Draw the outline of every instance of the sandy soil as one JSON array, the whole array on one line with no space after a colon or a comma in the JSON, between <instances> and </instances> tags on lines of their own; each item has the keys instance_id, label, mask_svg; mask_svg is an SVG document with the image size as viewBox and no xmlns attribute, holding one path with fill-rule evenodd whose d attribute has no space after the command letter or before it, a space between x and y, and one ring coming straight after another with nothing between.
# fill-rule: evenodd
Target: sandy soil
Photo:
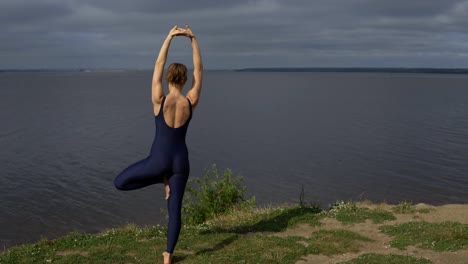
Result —
<instances>
[{"instance_id":1,"label":"sandy soil","mask_svg":"<svg viewBox=\"0 0 468 264\"><path fill-rule=\"evenodd\" d=\"M404 250L393 248L390 245L391 238L378 230L381 225L390 225L412 221L423 221L432 222L453 221L468 224L468 204L452 204L440 206L433 206L425 204L416 204L416 209L428 208L432 210L428 213L395 214L397 220L387 221L381 224L374 224L371 220L364 223L350 224L343 224L333 218L326 218L321 220L323 225L319 227L313 227L303 223L276 235L281 236L302 236L307 237L314 232L323 229L344 229L356 232L374 240L373 242L361 242L361 250L357 253L348 253L340 255L329 256L319 255L308 255L296 262L296 264L313 263L336 263L350 260L366 253L391 254L407 255L431 260L435 264L464 264L468 263L468 249L449 252L439 252L431 250L421 249L411 246ZM378 208L390 211L394 205L384 204L375 204L367 202L360 202L358 206L374 209Z\"/></svg>"}]
</instances>

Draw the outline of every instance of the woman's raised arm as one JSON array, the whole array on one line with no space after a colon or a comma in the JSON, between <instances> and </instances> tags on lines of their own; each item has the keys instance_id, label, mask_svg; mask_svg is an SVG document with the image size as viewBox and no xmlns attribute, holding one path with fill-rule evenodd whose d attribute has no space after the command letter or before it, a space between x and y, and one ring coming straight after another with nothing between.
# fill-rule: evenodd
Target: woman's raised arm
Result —
<instances>
[{"instance_id":1,"label":"woman's raised arm","mask_svg":"<svg viewBox=\"0 0 468 264\"><path fill-rule=\"evenodd\" d=\"M155 65L152 82L152 102L155 104L160 104L161 100L164 95L163 85L162 84L162 80L164 68L167 58L167 56L170 44L173 37L179 35L186 35L187 31L185 29L179 28L176 24L171 30L165 40L161 48L157 59Z\"/></svg>"},{"instance_id":2,"label":"woman's raised arm","mask_svg":"<svg viewBox=\"0 0 468 264\"><path fill-rule=\"evenodd\" d=\"M186 96L191 102L192 106L195 107L198 103L201 92L203 67L202 62L201 55L197 40L188 25L186 25L186 29L187 35L190 37L193 51L193 64L194 68L192 85Z\"/></svg>"}]
</instances>

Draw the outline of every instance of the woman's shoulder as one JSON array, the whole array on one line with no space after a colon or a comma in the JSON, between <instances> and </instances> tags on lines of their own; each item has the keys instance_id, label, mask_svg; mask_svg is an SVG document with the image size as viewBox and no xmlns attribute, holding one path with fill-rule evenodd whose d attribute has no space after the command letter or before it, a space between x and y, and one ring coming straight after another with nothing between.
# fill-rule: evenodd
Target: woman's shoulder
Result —
<instances>
[{"instance_id":1,"label":"woman's shoulder","mask_svg":"<svg viewBox=\"0 0 468 264\"><path fill-rule=\"evenodd\" d=\"M152 98L152 101L153 105L157 106L161 105L166 96L164 95L160 97L159 98L155 97Z\"/></svg>"}]
</instances>

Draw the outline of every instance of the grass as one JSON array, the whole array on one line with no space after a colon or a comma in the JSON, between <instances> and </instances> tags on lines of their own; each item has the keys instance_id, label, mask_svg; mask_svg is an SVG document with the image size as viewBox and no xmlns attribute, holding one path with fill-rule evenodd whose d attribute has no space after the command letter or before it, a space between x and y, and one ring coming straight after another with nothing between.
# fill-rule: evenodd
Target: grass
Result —
<instances>
[{"instance_id":1,"label":"grass","mask_svg":"<svg viewBox=\"0 0 468 264\"><path fill-rule=\"evenodd\" d=\"M455 222L445 222L431 223L423 221L416 222L407 222L392 226L382 226L379 230L395 238L391 242L391 246L401 249L405 249L407 246L412 245L422 248L430 249L438 251L452 251L466 248L468 244L468 225Z\"/></svg>"},{"instance_id":2,"label":"grass","mask_svg":"<svg viewBox=\"0 0 468 264\"><path fill-rule=\"evenodd\" d=\"M319 214L322 210L315 206L292 206L283 205L283 206L264 208L257 208L250 210L241 209L239 210L235 210L230 214L218 216L213 219L206 221L204 225L209 227L208 232L233 232L243 234L250 232L279 232L295 226L301 223L317 226L321 224L319 221L321 217Z\"/></svg>"},{"instance_id":3,"label":"grass","mask_svg":"<svg viewBox=\"0 0 468 264\"><path fill-rule=\"evenodd\" d=\"M219 215L198 225L183 225L174 257L174 263L294 263L308 254L332 256L339 254L360 252L363 243L372 243L373 240L361 234L343 229L334 229L330 230L320 229L321 221L325 218L334 217L340 221L350 225L370 219L377 224L395 218L392 212L362 208L350 202L338 202L325 212L315 205L284 205L259 208L237 208L226 214ZM154 263L161 260L161 252L165 251L167 230L164 226L140 227L133 225L128 225L120 228L110 229L98 234L83 234L75 232L54 240L43 239L33 244L28 244L11 248L0 254L0 264L32 263ZM468 243L468 225L452 222L431 223L423 222L408 222L392 226L386 224L379 229L384 233L393 237L392 246L402 249L409 245L440 251L464 249ZM364 254L346 263L430 263L430 261L402 255ZM300 236L276 235L300 224L305 224L315 227Z\"/></svg>"},{"instance_id":4,"label":"grass","mask_svg":"<svg viewBox=\"0 0 468 264\"><path fill-rule=\"evenodd\" d=\"M231 214L217 217L200 225L192 226L184 226L181 232L177 246L177 253L174 257L174 262L193 263L293 263L308 254L320 254L331 255L359 251L360 241L371 241L367 238L354 232L343 230L323 230L310 234L310 238L294 236L279 237L274 234L295 226L300 223L312 225L320 225L320 208L313 206L280 206L260 209L236 210ZM36 243L11 248L6 252L0 255L0 263L154 263L165 249L166 241L166 228L158 226L140 228L134 225L128 225L121 228L107 230L99 234L82 234L75 232L54 240L42 240Z\"/></svg>"},{"instance_id":5,"label":"grass","mask_svg":"<svg viewBox=\"0 0 468 264\"><path fill-rule=\"evenodd\" d=\"M88 263L112 263L137 262L141 260L140 256L147 258L155 257L161 253L150 249L155 245L164 245L166 237L165 229L161 227L144 228L140 228L134 225L128 225L122 228L108 230L105 232L95 235L72 232L66 236L55 240L51 240L43 239L36 243L12 248L0 256L0 263ZM160 246L159 251L164 249Z\"/></svg>"},{"instance_id":6,"label":"grass","mask_svg":"<svg viewBox=\"0 0 468 264\"><path fill-rule=\"evenodd\" d=\"M399 255L395 254L391 254L385 255L381 254L367 253L369 254L364 254L352 260L345 262L341 262L338 264L383 264L381 263L390 264L399 264L403 263L408 264L427 264L432 263L431 261L423 258L418 258L410 256Z\"/></svg>"},{"instance_id":7,"label":"grass","mask_svg":"<svg viewBox=\"0 0 468 264\"><path fill-rule=\"evenodd\" d=\"M196 251L185 263L293 263L306 253L306 247L296 242L298 239L293 237L289 238L271 237L259 235L246 236L242 235L232 234L228 239L223 241L210 247L205 247L204 249Z\"/></svg>"},{"instance_id":8,"label":"grass","mask_svg":"<svg viewBox=\"0 0 468 264\"><path fill-rule=\"evenodd\" d=\"M309 245L309 253L316 254L321 254L329 256L336 254L341 254L349 252L358 252L360 248L360 244L359 241L370 242L373 240L354 232L346 230L340 229L335 230L321 230L313 233L311 237L307 241Z\"/></svg>"},{"instance_id":9,"label":"grass","mask_svg":"<svg viewBox=\"0 0 468 264\"><path fill-rule=\"evenodd\" d=\"M404 201L400 203L392 208L392 211L395 213L400 214L404 214L423 213L428 213L432 210L428 208L416 209L412 202L408 201Z\"/></svg>"},{"instance_id":10,"label":"grass","mask_svg":"<svg viewBox=\"0 0 468 264\"><path fill-rule=\"evenodd\" d=\"M395 216L390 212L384 210L378 209L371 209L359 207L354 203L341 201L331 205L330 210L325 214L335 218L343 223L355 223L364 222L368 219L372 220L375 223L381 223L387 220L396 220Z\"/></svg>"}]
</instances>

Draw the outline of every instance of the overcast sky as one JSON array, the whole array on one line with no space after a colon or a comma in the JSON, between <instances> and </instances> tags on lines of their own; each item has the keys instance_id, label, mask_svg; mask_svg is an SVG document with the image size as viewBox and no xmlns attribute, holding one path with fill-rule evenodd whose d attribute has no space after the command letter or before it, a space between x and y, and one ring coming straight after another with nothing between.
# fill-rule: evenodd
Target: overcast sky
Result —
<instances>
[{"instance_id":1,"label":"overcast sky","mask_svg":"<svg viewBox=\"0 0 468 264\"><path fill-rule=\"evenodd\" d=\"M190 24L200 44L205 69L230 69L250 67L418 67L468 67L468 1L454 0L255 0L229 1L211 0L185 1L163 0L0 0L0 68L73 68L77 67L94 68L152 68L163 40L172 26ZM188 38L177 37L172 42L167 63L175 61L185 63L191 68L191 50Z\"/></svg>"}]
</instances>

